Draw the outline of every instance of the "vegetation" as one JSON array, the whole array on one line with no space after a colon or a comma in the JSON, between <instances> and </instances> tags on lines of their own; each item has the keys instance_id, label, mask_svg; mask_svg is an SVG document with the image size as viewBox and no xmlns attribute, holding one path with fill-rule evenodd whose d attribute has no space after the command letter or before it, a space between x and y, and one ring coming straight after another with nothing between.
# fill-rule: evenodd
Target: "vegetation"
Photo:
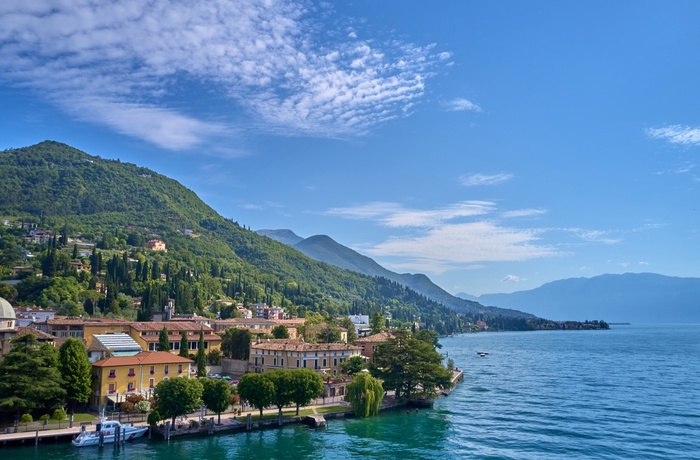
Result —
<instances>
[{"instance_id":1,"label":"vegetation","mask_svg":"<svg viewBox=\"0 0 700 460\"><path fill-rule=\"evenodd\" d=\"M357 355L349 358L342 364L342 368L345 373L349 375L354 375L360 372L366 368L365 357Z\"/></svg>"},{"instance_id":2,"label":"vegetation","mask_svg":"<svg viewBox=\"0 0 700 460\"><path fill-rule=\"evenodd\" d=\"M206 364L206 355L205 346L204 333L203 328L200 328L200 336L198 345L198 349L196 355L195 360L197 371L197 375L200 377L207 377Z\"/></svg>"},{"instance_id":3,"label":"vegetation","mask_svg":"<svg viewBox=\"0 0 700 460\"><path fill-rule=\"evenodd\" d=\"M75 403L87 403L91 394L92 376L91 374L92 366L88 358L85 346L80 339L68 338L59 349L58 366L60 372L63 378L62 383L62 387L66 393L65 399L69 406L69 412L73 414Z\"/></svg>"},{"instance_id":4,"label":"vegetation","mask_svg":"<svg viewBox=\"0 0 700 460\"><path fill-rule=\"evenodd\" d=\"M187 414L196 410L201 406L201 400L203 392L203 385L198 379L176 378L166 380L162 381L155 386L154 396L157 410L160 416L164 419L170 418L174 426L176 417Z\"/></svg>"},{"instance_id":5,"label":"vegetation","mask_svg":"<svg viewBox=\"0 0 700 460\"><path fill-rule=\"evenodd\" d=\"M449 389L452 385L451 378L453 374L442 365L442 356L436 350L431 337L427 335L423 336L412 335L408 330L398 330L384 343L379 345L374 355L374 362L371 366L371 371L374 376L382 380L386 389L395 390L397 398L409 399L416 398L429 398L435 396L437 389Z\"/></svg>"},{"instance_id":6,"label":"vegetation","mask_svg":"<svg viewBox=\"0 0 700 460\"><path fill-rule=\"evenodd\" d=\"M314 399L320 396L323 392L323 382L320 376L316 373L309 369L295 369L287 371L291 374L292 397L291 402L295 404L297 416L299 413L299 407L307 405Z\"/></svg>"},{"instance_id":7,"label":"vegetation","mask_svg":"<svg viewBox=\"0 0 700 460\"><path fill-rule=\"evenodd\" d=\"M217 424L221 425L221 413L223 412L229 407L231 399L231 387L225 380L219 379L203 378L201 380L203 387L202 401L207 407L210 410L217 414L218 418Z\"/></svg>"},{"instance_id":8,"label":"vegetation","mask_svg":"<svg viewBox=\"0 0 700 460\"><path fill-rule=\"evenodd\" d=\"M221 351L225 357L233 359L244 360L249 360L250 344L252 340L252 335L248 329L228 328L223 335L222 333Z\"/></svg>"},{"instance_id":9,"label":"vegetation","mask_svg":"<svg viewBox=\"0 0 700 460\"><path fill-rule=\"evenodd\" d=\"M238 394L242 400L246 400L251 406L259 409L260 413L261 420L263 416L263 409L273 403L273 399L275 395L275 388L273 382L269 379L265 373L255 373L253 374L246 374L241 378L237 388Z\"/></svg>"},{"instance_id":10,"label":"vegetation","mask_svg":"<svg viewBox=\"0 0 700 460\"><path fill-rule=\"evenodd\" d=\"M12 349L0 363L0 411L15 412L18 419L21 414L37 409L58 407L62 402L67 393L61 386L62 379L58 367L58 352L52 345L39 343L33 334L25 334L11 340Z\"/></svg>"},{"instance_id":11,"label":"vegetation","mask_svg":"<svg viewBox=\"0 0 700 460\"><path fill-rule=\"evenodd\" d=\"M379 411L384 394L384 389L381 382L366 372L359 372L347 386L347 390L346 401L350 402L354 411L356 416L363 417L377 415Z\"/></svg>"}]
</instances>

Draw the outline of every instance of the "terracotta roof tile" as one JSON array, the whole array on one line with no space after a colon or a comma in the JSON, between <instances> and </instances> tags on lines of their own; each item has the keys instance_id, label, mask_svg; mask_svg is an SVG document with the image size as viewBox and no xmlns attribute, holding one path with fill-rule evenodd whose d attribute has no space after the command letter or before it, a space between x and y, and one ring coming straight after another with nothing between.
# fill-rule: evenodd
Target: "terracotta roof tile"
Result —
<instances>
[{"instance_id":1,"label":"terracotta roof tile","mask_svg":"<svg viewBox=\"0 0 700 460\"><path fill-rule=\"evenodd\" d=\"M274 350L299 351L330 351L353 350L361 350L361 347L342 343L307 343L300 339L276 339L261 342L259 343L251 343L251 349Z\"/></svg>"},{"instance_id":2,"label":"terracotta roof tile","mask_svg":"<svg viewBox=\"0 0 700 460\"><path fill-rule=\"evenodd\" d=\"M156 351L152 352L148 351L143 351L133 356L111 357L93 363L93 367L102 367L136 365L167 364L179 364L177 363L189 364L194 363L194 361L168 352L160 352Z\"/></svg>"}]
</instances>

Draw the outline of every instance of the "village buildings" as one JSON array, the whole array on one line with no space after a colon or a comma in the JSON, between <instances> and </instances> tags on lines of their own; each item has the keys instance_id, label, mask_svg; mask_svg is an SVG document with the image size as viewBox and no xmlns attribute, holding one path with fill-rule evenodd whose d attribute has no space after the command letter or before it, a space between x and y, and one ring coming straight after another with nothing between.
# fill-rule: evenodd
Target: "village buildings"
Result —
<instances>
[{"instance_id":1,"label":"village buildings","mask_svg":"<svg viewBox=\"0 0 700 460\"><path fill-rule=\"evenodd\" d=\"M335 375L342 373L342 364L350 357L360 355L361 347L342 343L308 343L301 339L270 339L252 343L250 347L249 366L249 372L263 372L276 369L296 369L303 368L310 369L322 374Z\"/></svg>"}]
</instances>

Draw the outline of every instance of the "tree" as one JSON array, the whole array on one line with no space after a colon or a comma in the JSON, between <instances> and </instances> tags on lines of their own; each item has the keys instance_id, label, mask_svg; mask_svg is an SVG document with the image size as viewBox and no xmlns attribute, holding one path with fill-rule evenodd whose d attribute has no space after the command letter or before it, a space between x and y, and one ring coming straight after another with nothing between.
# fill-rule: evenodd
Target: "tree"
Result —
<instances>
[{"instance_id":1,"label":"tree","mask_svg":"<svg viewBox=\"0 0 700 460\"><path fill-rule=\"evenodd\" d=\"M74 338L67 338L59 350L58 367L62 376L62 387L66 392L66 400L69 406L69 412L73 413L75 403L87 403L91 394L92 378L91 372L92 365L88 357L85 346L81 340Z\"/></svg>"},{"instance_id":2,"label":"tree","mask_svg":"<svg viewBox=\"0 0 700 460\"><path fill-rule=\"evenodd\" d=\"M224 356L232 359L245 360L249 360L250 345L252 338L251 332L246 329L231 328L226 330L222 336L221 349Z\"/></svg>"},{"instance_id":3,"label":"tree","mask_svg":"<svg viewBox=\"0 0 700 460\"><path fill-rule=\"evenodd\" d=\"M65 396L66 392L61 386L61 375L58 369L58 351L52 346L48 344L40 344L33 334L25 334L11 340L12 348L0 364L0 411L15 412L17 419L23 413L44 407L49 408L59 405Z\"/></svg>"},{"instance_id":4,"label":"tree","mask_svg":"<svg viewBox=\"0 0 700 460\"><path fill-rule=\"evenodd\" d=\"M58 408L54 410L54 411L51 418L59 423L58 424L59 429L61 425L61 422L67 418L67 415L64 409L60 408Z\"/></svg>"},{"instance_id":5,"label":"tree","mask_svg":"<svg viewBox=\"0 0 700 460\"><path fill-rule=\"evenodd\" d=\"M384 319L379 312L374 312L370 319L370 327L373 335L382 332L384 329L385 323Z\"/></svg>"},{"instance_id":6,"label":"tree","mask_svg":"<svg viewBox=\"0 0 700 460\"><path fill-rule=\"evenodd\" d=\"M25 425L25 431L29 422L30 423L33 422L33 418L31 414L27 413L23 414L22 414L19 421L23 424Z\"/></svg>"},{"instance_id":7,"label":"tree","mask_svg":"<svg viewBox=\"0 0 700 460\"><path fill-rule=\"evenodd\" d=\"M323 392L323 380L318 374L309 369L294 369L289 371L291 375L292 397L291 402L295 403L296 407L296 415L299 415L299 410L300 406L306 406L314 399L320 396Z\"/></svg>"},{"instance_id":8,"label":"tree","mask_svg":"<svg viewBox=\"0 0 700 460\"><path fill-rule=\"evenodd\" d=\"M335 326L331 324L327 323L320 324L320 326L316 336L318 341L328 343L333 343L340 342L341 337L340 330Z\"/></svg>"},{"instance_id":9,"label":"tree","mask_svg":"<svg viewBox=\"0 0 700 460\"><path fill-rule=\"evenodd\" d=\"M275 326L272 330L272 334L275 339L289 339L290 337L288 329L284 324L280 324L282 325Z\"/></svg>"},{"instance_id":10,"label":"tree","mask_svg":"<svg viewBox=\"0 0 700 460\"><path fill-rule=\"evenodd\" d=\"M221 413L225 411L230 404L231 398L231 389L229 384L224 380L220 379L202 378L203 390L202 399L207 408L218 415L218 420L217 424L221 425Z\"/></svg>"},{"instance_id":11,"label":"tree","mask_svg":"<svg viewBox=\"0 0 700 460\"><path fill-rule=\"evenodd\" d=\"M174 425L176 416L184 415L194 411L201 407L201 399L203 392L203 385L197 379L179 378L174 378L162 381L156 385L154 392L154 397L158 412L163 419L171 418L172 425Z\"/></svg>"},{"instance_id":12,"label":"tree","mask_svg":"<svg viewBox=\"0 0 700 460\"><path fill-rule=\"evenodd\" d=\"M206 377L207 373L206 366L206 355L205 346L204 333L203 328L200 328L200 336L199 341L198 348L195 360L197 368L197 373L198 377Z\"/></svg>"},{"instance_id":13,"label":"tree","mask_svg":"<svg viewBox=\"0 0 700 460\"><path fill-rule=\"evenodd\" d=\"M189 349L189 343L186 331L182 331L181 336L179 355L179 356L187 358L189 357L188 351Z\"/></svg>"},{"instance_id":14,"label":"tree","mask_svg":"<svg viewBox=\"0 0 700 460\"><path fill-rule=\"evenodd\" d=\"M275 391L275 387L271 380L266 375L266 373L256 373L252 374L244 374L237 387L238 394L242 400L246 400L254 407L258 408L260 412L260 419L262 419L264 408L272 404Z\"/></svg>"},{"instance_id":15,"label":"tree","mask_svg":"<svg viewBox=\"0 0 700 460\"><path fill-rule=\"evenodd\" d=\"M165 351L170 352L171 349L168 335L168 331L166 326L163 326L163 329L160 331L158 344L157 349L159 351Z\"/></svg>"},{"instance_id":16,"label":"tree","mask_svg":"<svg viewBox=\"0 0 700 460\"><path fill-rule=\"evenodd\" d=\"M359 372L347 386L347 393L345 400L351 404L356 416L363 417L377 415L379 411L384 394L384 389L381 382L372 376L367 372Z\"/></svg>"},{"instance_id":17,"label":"tree","mask_svg":"<svg viewBox=\"0 0 700 460\"><path fill-rule=\"evenodd\" d=\"M365 360L363 356L359 355L356 355L349 358L342 364L342 368L345 373L349 375L354 375L362 371L365 367Z\"/></svg>"},{"instance_id":18,"label":"tree","mask_svg":"<svg viewBox=\"0 0 700 460\"><path fill-rule=\"evenodd\" d=\"M272 402L278 409L281 416L283 407L289 405L293 399L293 387L294 383L291 371L285 370L276 370L265 373L266 377L271 380L275 388L274 394Z\"/></svg>"},{"instance_id":19,"label":"tree","mask_svg":"<svg viewBox=\"0 0 700 460\"><path fill-rule=\"evenodd\" d=\"M415 397L433 397L438 389L446 389L452 386L452 374L442 364L442 357L430 341L421 340L413 336L406 330L398 330L384 343L379 345L374 355L374 362L371 367L372 375L383 380L385 388L395 390L397 398L401 397L408 399Z\"/></svg>"}]
</instances>

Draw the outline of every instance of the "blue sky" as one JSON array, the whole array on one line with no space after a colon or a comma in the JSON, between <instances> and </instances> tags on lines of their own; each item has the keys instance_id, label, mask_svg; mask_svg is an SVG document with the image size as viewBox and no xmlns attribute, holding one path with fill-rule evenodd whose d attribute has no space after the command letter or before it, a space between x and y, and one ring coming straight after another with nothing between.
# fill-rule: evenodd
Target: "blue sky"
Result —
<instances>
[{"instance_id":1,"label":"blue sky","mask_svg":"<svg viewBox=\"0 0 700 460\"><path fill-rule=\"evenodd\" d=\"M693 1L492 2L356 1L348 2L119 0L6 0L0 3L0 148L22 147L48 139L64 142L89 153L149 167L183 183L224 216L256 229L290 228L302 237L326 234L397 272L424 272L449 292L490 293L530 289L552 280L609 273L652 272L677 276L700 276L695 254L700 246L698 203L700 180L700 84L700 3Z\"/></svg>"}]
</instances>

